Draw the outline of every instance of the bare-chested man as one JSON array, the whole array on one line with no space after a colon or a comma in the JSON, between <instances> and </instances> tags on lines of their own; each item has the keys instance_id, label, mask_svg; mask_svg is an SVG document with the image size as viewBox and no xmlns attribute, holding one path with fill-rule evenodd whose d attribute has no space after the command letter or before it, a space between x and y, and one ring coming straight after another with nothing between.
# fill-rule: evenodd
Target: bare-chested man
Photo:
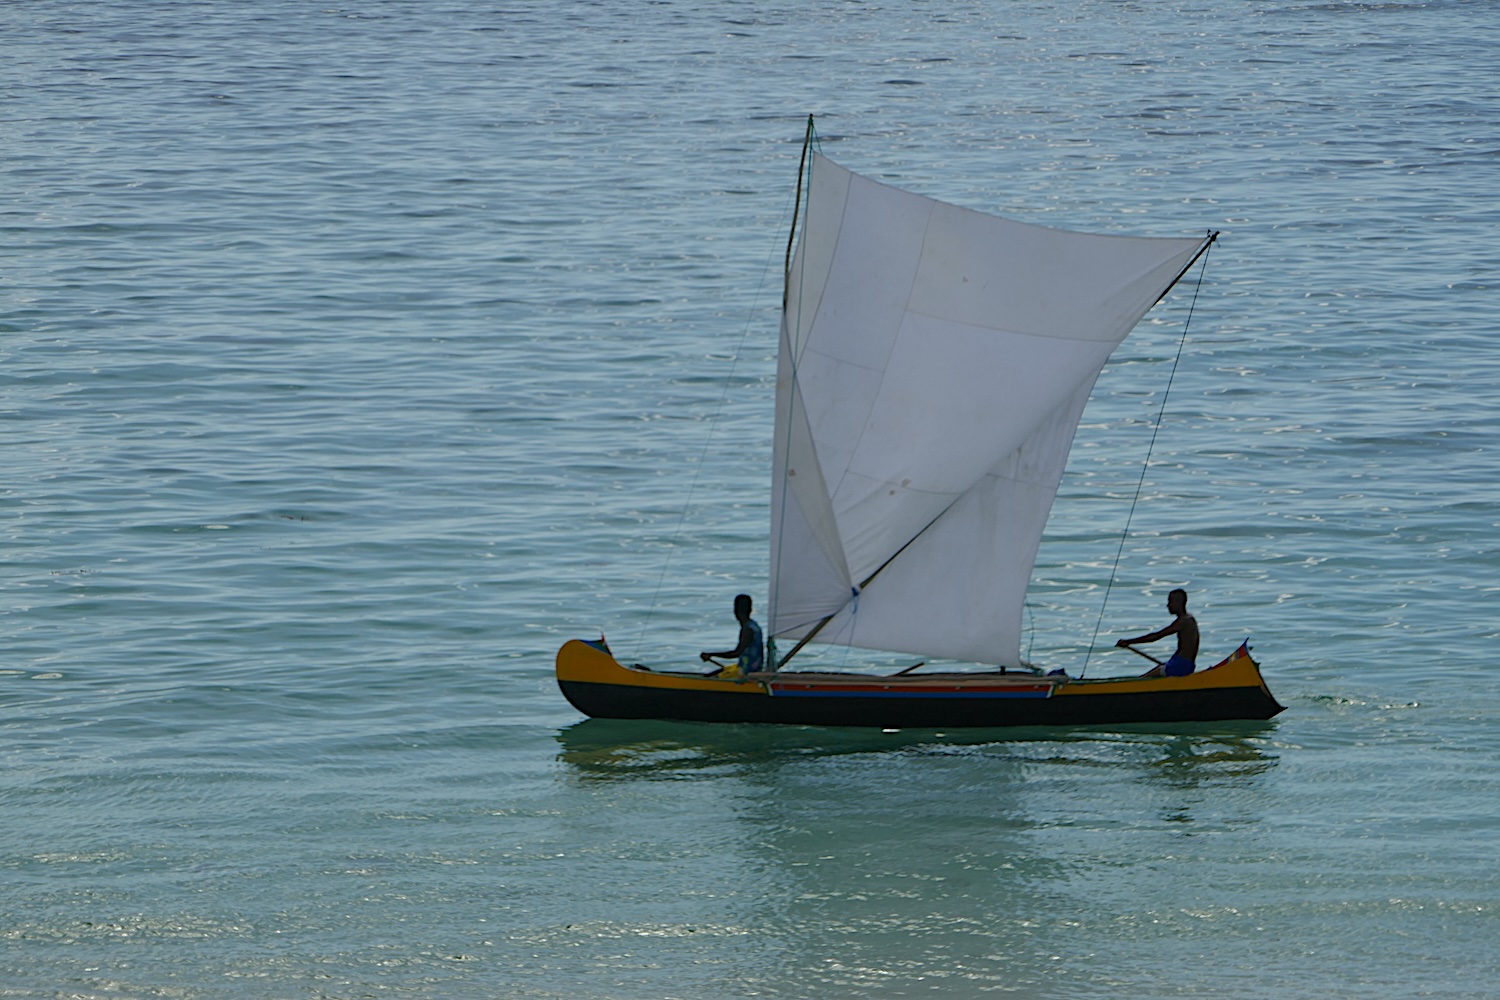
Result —
<instances>
[{"instance_id":1,"label":"bare-chested man","mask_svg":"<svg viewBox=\"0 0 1500 1000\"><path fill-rule=\"evenodd\" d=\"M1160 630L1136 637L1117 640L1116 647L1128 647L1138 643L1150 643L1175 634L1178 639L1177 650L1169 659L1142 676L1180 676L1190 674L1196 669L1195 662L1200 643L1199 630L1195 619L1187 610L1187 592L1181 589L1174 589L1167 596L1167 610L1175 616L1173 621Z\"/></svg>"}]
</instances>

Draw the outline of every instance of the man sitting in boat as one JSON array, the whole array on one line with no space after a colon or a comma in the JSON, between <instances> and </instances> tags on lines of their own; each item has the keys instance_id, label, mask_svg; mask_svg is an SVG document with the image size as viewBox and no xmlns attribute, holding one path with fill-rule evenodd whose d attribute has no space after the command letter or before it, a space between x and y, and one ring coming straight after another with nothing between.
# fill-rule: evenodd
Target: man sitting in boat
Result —
<instances>
[{"instance_id":1,"label":"man sitting in boat","mask_svg":"<svg viewBox=\"0 0 1500 1000\"><path fill-rule=\"evenodd\" d=\"M764 670L765 650L762 628L751 618L752 602L748 595L740 594L734 598L734 613L741 626L737 648L729 651L700 653L700 660L708 662L715 658L735 657L736 663L722 667L708 676L718 675L726 679L742 680L750 673Z\"/></svg>"},{"instance_id":2,"label":"man sitting in boat","mask_svg":"<svg viewBox=\"0 0 1500 1000\"><path fill-rule=\"evenodd\" d=\"M1167 610L1176 617L1171 623L1157 631L1133 638L1117 640L1116 647L1127 647L1140 643L1150 643L1175 634L1178 638L1178 649L1169 659L1141 676L1181 676L1193 673L1200 640L1196 619L1187 612L1187 592L1182 589L1174 589L1167 596Z\"/></svg>"}]
</instances>

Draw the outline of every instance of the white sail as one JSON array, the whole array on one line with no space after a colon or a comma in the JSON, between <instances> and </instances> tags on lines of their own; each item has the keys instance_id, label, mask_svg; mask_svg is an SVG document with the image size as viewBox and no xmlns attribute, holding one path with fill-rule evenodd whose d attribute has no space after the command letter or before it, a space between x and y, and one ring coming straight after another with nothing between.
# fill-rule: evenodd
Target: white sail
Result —
<instances>
[{"instance_id":1,"label":"white sail","mask_svg":"<svg viewBox=\"0 0 1500 1000\"><path fill-rule=\"evenodd\" d=\"M813 158L805 223L789 276L779 361L773 484L769 626L774 636L795 640L818 628L817 641L986 663L1018 663L1025 592L1045 524L1087 396L1109 355L1199 251L1203 239L1136 238L1068 232L989 216L879 184L818 155Z\"/></svg>"}]
</instances>

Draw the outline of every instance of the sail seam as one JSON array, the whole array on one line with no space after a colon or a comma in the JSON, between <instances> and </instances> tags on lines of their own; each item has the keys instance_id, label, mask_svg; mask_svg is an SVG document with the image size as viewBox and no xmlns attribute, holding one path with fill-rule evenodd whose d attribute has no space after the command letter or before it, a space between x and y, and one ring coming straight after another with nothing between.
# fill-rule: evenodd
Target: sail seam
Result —
<instances>
[{"instance_id":1,"label":"sail seam","mask_svg":"<svg viewBox=\"0 0 1500 1000\"><path fill-rule=\"evenodd\" d=\"M869 396L870 404L864 415L863 425L868 428L873 412L890 375L890 359L901 342L902 324L898 322L892 334L884 362L879 369L858 366L870 371L878 371L881 378ZM902 304L903 314L911 312L911 304L920 270L914 268ZM929 203L922 226L922 252L926 249L931 228L933 205ZM838 496L851 469L851 463L846 463L837 484L832 485L830 496ZM858 451L858 441L850 455L851 459ZM920 250L916 259L921 260L922 254Z\"/></svg>"}]
</instances>

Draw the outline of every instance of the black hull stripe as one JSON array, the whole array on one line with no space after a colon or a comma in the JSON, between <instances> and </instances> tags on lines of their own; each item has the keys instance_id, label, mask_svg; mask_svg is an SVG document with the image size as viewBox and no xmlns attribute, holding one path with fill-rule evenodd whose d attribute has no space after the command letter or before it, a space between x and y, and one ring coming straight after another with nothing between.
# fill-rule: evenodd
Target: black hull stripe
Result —
<instances>
[{"instance_id":1,"label":"black hull stripe","mask_svg":"<svg viewBox=\"0 0 1500 1000\"><path fill-rule=\"evenodd\" d=\"M562 691L574 708L594 718L653 719L707 722L744 722L889 728L943 728L1267 720L1284 709L1262 689L1250 687L1140 693L1071 695L1048 698L910 698L880 694L796 697L659 689L561 680Z\"/></svg>"}]
</instances>

